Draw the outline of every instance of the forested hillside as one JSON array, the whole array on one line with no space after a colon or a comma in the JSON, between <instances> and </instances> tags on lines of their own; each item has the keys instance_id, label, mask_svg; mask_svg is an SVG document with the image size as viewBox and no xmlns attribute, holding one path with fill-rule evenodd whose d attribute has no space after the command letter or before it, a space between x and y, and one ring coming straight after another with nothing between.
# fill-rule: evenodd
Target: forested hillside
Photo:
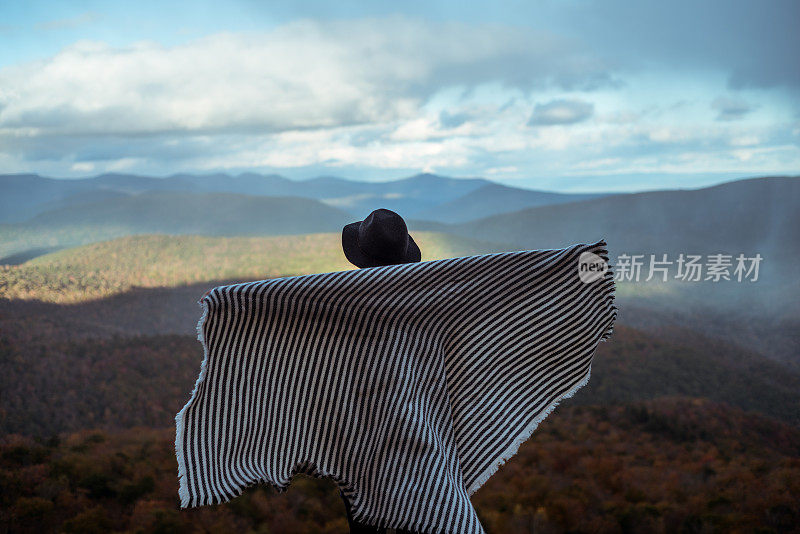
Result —
<instances>
[{"instance_id":1,"label":"forested hillside","mask_svg":"<svg viewBox=\"0 0 800 534\"><path fill-rule=\"evenodd\" d=\"M486 532L646 532L656 534L682 532L798 532L800 492L800 430L705 399L676 397L616 406L559 406L520 449L519 453L471 497ZM0 448L0 531L37 534L46 531L74 533L139 532L349 533L342 502L333 481L297 475L288 490L280 495L272 486L257 485L227 504L179 510L173 427L159 429L140 427L120 432L86 430L42 441L20 436L7 436Z\"/></svg>"},{"instance_id":2,"label":"forested hillside","mask_svg":"<svg viewBox=\"0 0 800 534\"><path fill-rule=\"evenodd\" d=\"M27 330L0 335L0 390L4 391L0 405L0 433L19 433L47 437L57 433L85 428L120 429L141 425L160 427L169 425L186 401L200 369L202 349L195 336L184 335L114 336L76 341L56 341L46 328L29 323ZM676 395L702 397L773 417L800 429L800 375L738 347L677 329L665 329L660 332L644 332L621 325L615 328L614 343L600 344L593 362L591 380L569 403L610 405Z\"/></svg>"},{"instance_id":3,"label":"forested hillside","mask_svg":"<svg viewBox=\"0 0 800 534\"><path fill-rule=\"evenodd\" d=\"M249 237L219 237L172 235L141 235L124 237L59 251L35 258L20 265L0 265L0 298L33 300L64 303L85 301L118 294L135 287L172 287L205 281L238 279L251 280L354 269L341 252L341 233L317 233L292 236ZM424 250L423 261L455 256L494 252L504 249L502 245L438 233L422 232L415 238Z\"/></svg>"}]
</instances>

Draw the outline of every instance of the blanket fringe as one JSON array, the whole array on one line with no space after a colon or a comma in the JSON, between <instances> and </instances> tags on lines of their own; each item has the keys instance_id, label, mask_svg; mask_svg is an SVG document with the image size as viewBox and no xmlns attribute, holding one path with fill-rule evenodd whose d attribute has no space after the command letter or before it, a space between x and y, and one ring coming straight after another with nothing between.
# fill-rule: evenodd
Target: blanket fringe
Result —
<instances>
[{"instance_id":1,"label":"blanket fringe","mask_svg":"<svg viewBox=\"0 0 800 534\"><path fill-rule=\"evenodd\" d=\"M468 495L472 495L499 470L500 467L517 454L519 448L524 442L528 440L539 425L559 404L563 399L572 397L575 393L589 382L591 371L591 366L584 378L567 392L552 403L532 421L530 425L518 436L510 447L502 454L495 464L486 470L473 484L468 491Z\"/></svg>"},{"instance_id":2,"label":"blanket fringe","mask_svg":"<svg viewBox=\"0 0 800 534\"><path fill-rule=\"evenodd\" d=\"M468 495L472 495L496 473L503 464L516 455L521 445L529 439L538 426L559 404L563 399L570 398L580 389L589 383L591 372L591 364L584 378L563 395L558 398L536 417L531 423L500 456L493 466L489 467L486 471L479 476L468 490ZM607 341L612 334L617 315L617 307L615 303L615 295L616 289L612 267L609 260L606 241L603 239L594 244L599 256L605 260L609 266L604 275L604 284L610 286L610 292L606 297L610 320L602 333L599 341Z\"/></svg>"},{"instance_id":3,"label":"blanket fringe","mask_svg":"<svg viewBox=\"0 0 800 534\"><path fill-rule=\"evenodd\" d=\"M197 338L203 346L203 357L201 365L201 370L189 400L178 413L175 418L176 424L176 431L175 448L178 467L179 493L182 508L188 507L190 498L189 494L186 465L183 452L183 448L185 437L185 432L184 417L185 413L194 400L200 385L204 380L206 375L208 362L208 349L203 334L203 327L208 315L208 299L205 297L198 302L202 309L202 314L196 326Z\"/></svg>"},{"instance_id":4,"label":"blanket fringe","mask_svg":"<svg viewBox=\"0 0 800 534\"><path fill-rule=\"evenodd\" d=\"M612 264L610 263L605 240L601 240L599 244L603 247L604 253L599 255L604 259L608 266L608 267L604 275L604 283L611 288L610 294L607 296L608 302L608 306L610 313L610 319L608 325L605 330L600 339L600 341L607 341L613 333L614 324L615 324L618 313L618 309L615 303L616 297L616 291L615 276Z\"/></svg>"}]
</instances>

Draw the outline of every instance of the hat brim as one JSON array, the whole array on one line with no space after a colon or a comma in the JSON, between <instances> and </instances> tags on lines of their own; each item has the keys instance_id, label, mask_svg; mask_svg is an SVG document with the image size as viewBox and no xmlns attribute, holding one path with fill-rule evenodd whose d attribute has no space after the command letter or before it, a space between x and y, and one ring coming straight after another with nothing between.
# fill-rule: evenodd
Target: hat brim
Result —
<instances>
[{"instance_id":1,"label":"hat brim","mask_svg":"<svg viewBox=\"0 0 800 534\"><path fill-rule=\"evenodd\" d=\"M409 233L408 238L408 244L404 259L398 262L388 263L372 257L365 255L358 246L358 232L361 221L357 221L344 226L342 232L342 245L345 256L348 261L360 268L373 267L402 263L412 263L421 261L421 252L418 246Z\"/></svg>"}]
</instances>

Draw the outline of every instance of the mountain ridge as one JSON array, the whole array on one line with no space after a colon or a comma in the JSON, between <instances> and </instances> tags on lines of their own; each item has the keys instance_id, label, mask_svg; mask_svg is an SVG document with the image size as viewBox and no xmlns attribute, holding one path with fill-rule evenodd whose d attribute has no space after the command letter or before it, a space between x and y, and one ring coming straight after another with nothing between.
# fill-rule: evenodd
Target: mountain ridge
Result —
<instances>
[{"instance_id":1,"label":"mountain ridge","mask_svg":"<svg viewBox=\"0 0 800 534\"><path fill-rule=\"evenodd\" d=\"M32 174L12 174L0 175L0 223L20 223L48 208L46 203L62 200L66 196L76 196L98 190L111 190L128 194L140 193L148 191L224 192L262 196L299 196L319 200L331 206L346 209L352 216L364 216L377 206L395 210L406 216L412 216L417 212L450 202L480 187L496 183L484 178L457 178L429 173L422 173L398 179L378 181L355 180L329 175L316 176L303 180L293 180L277 174L262 174L246 172L234 175L223 173L197 174L177 173L162 177L120 173L108 173L82 178L58 179ZM524 196L528 189L503 185ZM567 196L571 193L558 193Z\"/></svg>"}]
</instances>

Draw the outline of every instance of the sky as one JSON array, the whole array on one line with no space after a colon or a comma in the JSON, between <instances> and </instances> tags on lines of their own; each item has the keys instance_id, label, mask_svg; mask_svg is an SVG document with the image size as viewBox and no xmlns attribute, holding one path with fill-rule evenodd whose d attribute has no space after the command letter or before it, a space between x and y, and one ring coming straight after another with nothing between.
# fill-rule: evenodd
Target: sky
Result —
<instances>
[{"instance_id":1,"label":"sky","mask_svg":"<svg viewBox=\"0 0 800 534\"><path fill-rule=\"evenodd\" d=\"M744 177L800 174L800 5L800 1L620 1L368 2L249 1L207 2L63 2L32 0L0 3L0 173L33 173L66 179L110 172L162 176L178 173L277 173L297 180L326 175L372 181L398 179L424 171L455 177L483 177L512 186L560 191L627 191L698 187Z\"/></svg>"}]
</instances>

